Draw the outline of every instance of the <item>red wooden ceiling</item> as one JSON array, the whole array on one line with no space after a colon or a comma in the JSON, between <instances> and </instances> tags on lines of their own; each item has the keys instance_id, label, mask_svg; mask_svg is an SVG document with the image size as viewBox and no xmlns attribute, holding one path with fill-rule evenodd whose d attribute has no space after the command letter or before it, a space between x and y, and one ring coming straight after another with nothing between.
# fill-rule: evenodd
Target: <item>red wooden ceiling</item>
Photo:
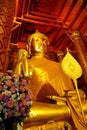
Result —
<instances>
[{"instance_id":1,"label":"red wooden ceiling","mask_svg":"<svg viewBox=\"0 0 87 130\"><path fill-rule=\"evenodd\" d=\"M27 41L27 38L29 34L34 33L36 29L45 34L49 37L50 43L50 50L57 52L60 50L66 50L67 47L73 50L73 43L70 37L70 33L73 31L79 31L84 42L85 46L87 46L87 0L47 0L16 0L15 14L16 20L14 23L14 25L12 31L11 42L16 43L22 40Z\"/></svg>"}]
</instances>

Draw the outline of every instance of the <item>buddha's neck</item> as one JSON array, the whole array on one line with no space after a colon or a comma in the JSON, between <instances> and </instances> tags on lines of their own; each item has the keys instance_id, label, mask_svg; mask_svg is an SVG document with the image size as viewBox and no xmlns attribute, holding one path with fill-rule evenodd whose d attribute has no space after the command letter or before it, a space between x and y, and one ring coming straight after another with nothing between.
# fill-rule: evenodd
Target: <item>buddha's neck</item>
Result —
<instances>
[{"instance_id":1,"label":"buddha's neck","mask_svg":"<svg viewBox=\"0 0 87 130\"><path fill-rule=\"evenodd\" d=\"M31 57L42 58L46 58L47 57L46 54L42 53L36 53Z\"/></svg>"}]
</instances>

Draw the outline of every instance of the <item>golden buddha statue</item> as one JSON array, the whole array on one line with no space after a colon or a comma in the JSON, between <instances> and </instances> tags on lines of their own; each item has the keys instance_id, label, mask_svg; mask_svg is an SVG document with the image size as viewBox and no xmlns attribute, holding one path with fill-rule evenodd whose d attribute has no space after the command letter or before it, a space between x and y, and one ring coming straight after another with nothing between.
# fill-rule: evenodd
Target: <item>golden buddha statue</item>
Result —
<instances>
[{"instance_id":1,"label":"golden buddha statue","mask_svg":"<svg viewBox=\"0 0 87 130\"><path fill-rule=\"evenodd\" d=\"M69 97L73 97L70 99L74 100L71 102L75 102L76 107L78 103L77 98L76 92L75 92L73 84L70 78L66 76L62 70L60 63L61 62L57 62L49 60L47 53L49 44L49 40L47 36L37 31L35 33L29 36L28 41L28 52L24 49L20 49L19 52L19 59L17 64L14 70L14 74L18 74L22 72L23 72L24 76L29 80L29 86L32 91L33 95L33 100L35 101L31 109L31 113L28 119L27 117L25 121L26 126L28 126L28 128L31 123L34 125L34 123L38 122L38 124L39 124L44 121L53 120L60 120L65 119L70 117L70 110L68 106L67 105L65 95L66 97L66 92L69 91L68 94ZM83 91L80 91L83 100L85 99L85 95ZM49 102L53 100L58 101L57 102L57 104L51 104L51 102ZM86 111L86 101L84 104L84 111ZM31 55L31 58L28 58L28 55ZM52 99L52 100L48 100L48 99ZM30 123L30 124L28 123L29 121Z\"/></svg>"},{"instance_id":2,"label":"golden buddha statue","mask_svg":"<svg viewBox=\"0 0 87 130\"><path fill-rule=\"evenodd\" d=\"M32 78L30 80L30 87L32 91L35 98L35 101L40 101L44 102L48 99L45 98L48 96L53 96L51 95L58 96L63 96L65 95L65 91L69 90L73 90L74 89L73 86L71 79L68 78L63 72L61 68L60 63L53 61L49 60L48 56L47 55L48 48L49 44L49 40L47 36L37 31L35 33L31 35L28 39L29 50L27 51L31 52L31 59L28 59L28 67L25 66L25 68L31 68L32 72ZM26 73L25 77L27 75ZM24 62L23 63L24 65Z\"/></svg>"}]
</instances>

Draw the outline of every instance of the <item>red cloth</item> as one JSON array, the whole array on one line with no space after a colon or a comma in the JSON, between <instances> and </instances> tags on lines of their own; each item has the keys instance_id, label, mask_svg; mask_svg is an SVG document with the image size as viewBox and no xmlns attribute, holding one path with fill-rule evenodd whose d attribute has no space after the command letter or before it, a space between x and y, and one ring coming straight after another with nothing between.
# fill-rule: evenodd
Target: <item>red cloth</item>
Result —
<instances>
[{"instance_id":1,"label":"red cloth","mask_svg":"<svg viewBox=\"0 0 87 130\"><path fill-rule=\"evenodd\" d=\"M27 49L26 43L22 42L18 42L17 44L18 44L17 48L20 49Z\"/></svg>"}]
</instances>

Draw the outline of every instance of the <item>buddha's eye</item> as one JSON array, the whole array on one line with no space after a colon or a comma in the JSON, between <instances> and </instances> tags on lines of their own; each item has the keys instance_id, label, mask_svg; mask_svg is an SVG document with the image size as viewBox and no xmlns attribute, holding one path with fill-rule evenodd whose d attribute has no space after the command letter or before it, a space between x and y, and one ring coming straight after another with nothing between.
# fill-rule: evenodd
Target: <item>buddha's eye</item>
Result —
<instances>
[{"instance_id":1,"label":"buddha's eye","mask_svg":"<svg viewBox=\"0 0 87 130\"><path fill-rule=\"evenodd\" d=\"M39 39L35 39L35 41L39 41Z\"/></svg>"},{"instance_id":2,"label":"buddha's eye","mask_svg":"<svg viewBox=\"0 0 87 130\"><path fill-rule=\"evenodd\" d=\"M37 38L35 38L32 40L37 42L41 40L41 39L36 37Z\"/></svg>"}]
</instances>

